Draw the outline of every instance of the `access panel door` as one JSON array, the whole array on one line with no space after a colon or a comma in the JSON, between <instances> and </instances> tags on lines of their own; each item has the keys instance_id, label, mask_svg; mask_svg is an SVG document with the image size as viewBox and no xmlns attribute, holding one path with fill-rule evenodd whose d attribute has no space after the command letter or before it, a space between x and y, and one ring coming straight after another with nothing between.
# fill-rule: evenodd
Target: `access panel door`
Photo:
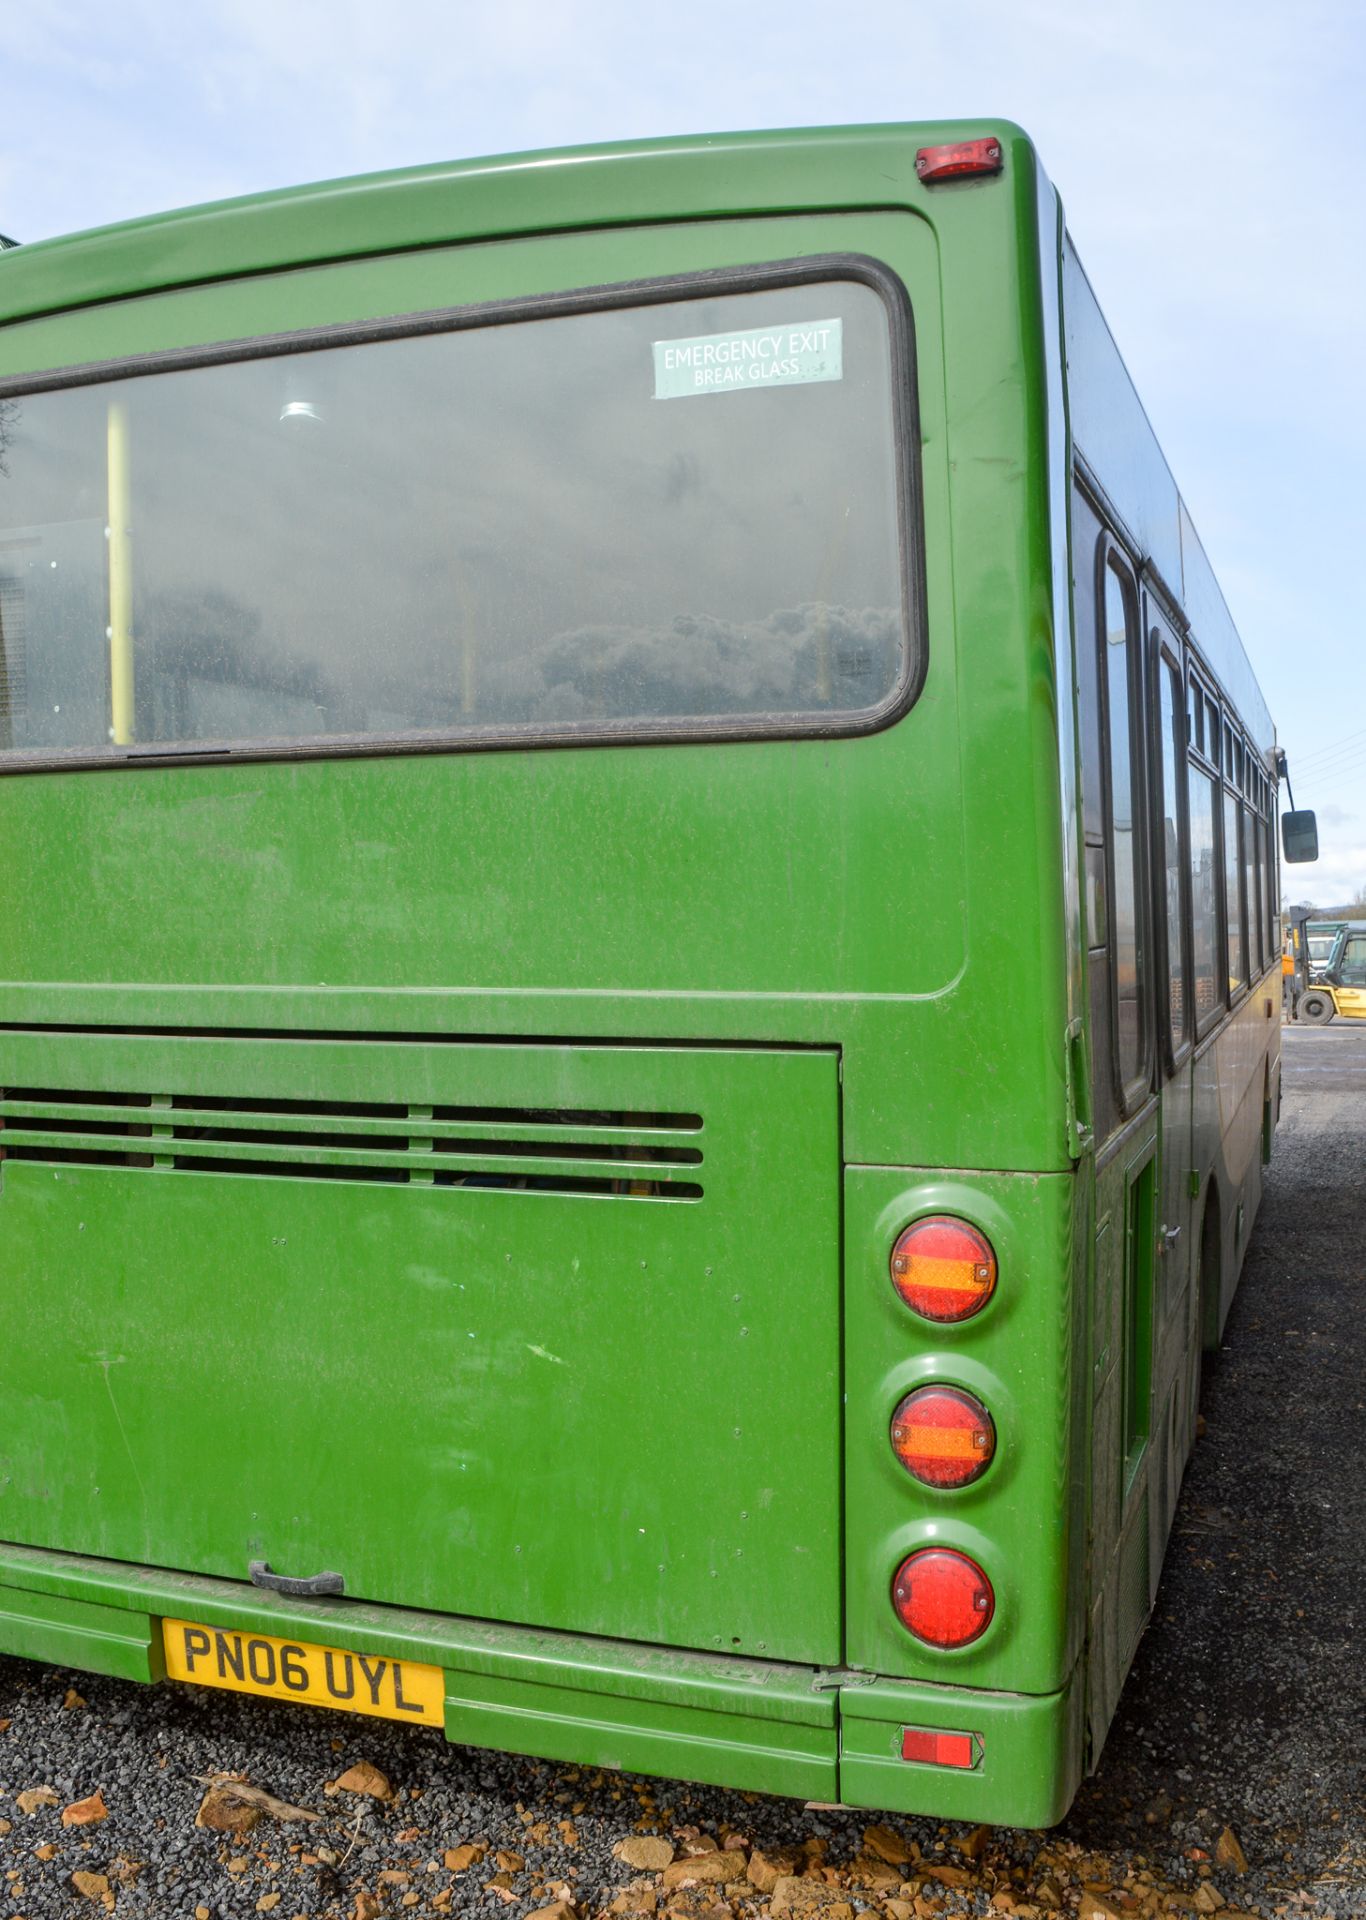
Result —
<instances>
[{"instance_id":1,"label":"access panel door","mask_svg":"<svg viewBox=\"0 0 1366 1920\"><path fill-rule=\"evenodd\" d=\"M0 1538L244 1580L254 1559L296 1577L334 1570L364 1599L649 1641L831 1664L840 1656L838 1081L832 1052L7 1034L0 1041L4 1158L0 1171L0 1294L7 1333L0 1417Z\"/></svg>"}]
</instances>

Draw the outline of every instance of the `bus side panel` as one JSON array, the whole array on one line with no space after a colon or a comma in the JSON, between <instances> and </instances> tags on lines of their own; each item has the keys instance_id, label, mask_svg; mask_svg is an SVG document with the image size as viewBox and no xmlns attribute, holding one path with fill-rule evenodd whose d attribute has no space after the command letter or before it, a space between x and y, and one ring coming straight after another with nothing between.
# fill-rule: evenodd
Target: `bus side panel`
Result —
<instances>
[{"instance_id":1,"label":"bus side panel","mask_svg":"<svg viewBox=\"0 0 1366 1920\"><path fill-rule=\"evenodd\" d=\"M1096 1171L1096 1226L1092 1318L1092 1375L1093 1395L1089 1544L1091 1644L1088 1710L1092 1763L1097 1757L1150 1606L1149 1487L1151 1448L1153 1282L1158 1130L1156 1105L1150 1105L1107 1151Z\"/></svg>"},{"instance_id":2,"label":"bus side panel","mask_svg":"<svg viewBox=\"0 0 1366 1920\"><path fill-rule=\"evenodd\" d=\"M1214 1204L1218 1215L1217 1272L1201 1275L1201 1329L1206 1349L1217 1349L1230 1310L1262 1190L1262 1144L1266 1110L1275 1093L1274 1074L1279 1043L1278 976L1271 972L1255 983L1247 999L1196 1058L1193 1129L1195 1158L1192 1163L1200 1178L1200 1194L1194 1213L1202 1225L1205 1208Z\"/></svg>"}]
</instances>

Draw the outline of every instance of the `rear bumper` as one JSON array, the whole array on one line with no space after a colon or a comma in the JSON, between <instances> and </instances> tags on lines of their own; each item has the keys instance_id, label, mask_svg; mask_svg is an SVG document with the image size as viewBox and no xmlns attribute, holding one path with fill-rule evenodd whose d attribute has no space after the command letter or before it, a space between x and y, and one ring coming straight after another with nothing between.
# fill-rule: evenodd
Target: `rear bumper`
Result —
<instances>
[{"instance_id":1,"label":"rear bumper","mask_svg":"<svg viewBox=\"0 0 1366 1920\"><path fill-rule=\"evenodd\" d=\"M896 1681L842 1687L840 1699L840 1788L844 1803L978 1823L1037 1828L1051 1826L1064 1817L1081 1778L1084 1758L1083 1694L1080 1662L1061 1691L1042 1696ZM902 1732L908 1727L975 1735L976 1765L962 1770L907 1762L902 1756Z\"/></svg>"},{"instance_id":2,"label":"rear bumper","mask_svg":"<svg viewBox=\"0 0 1366 1920\"><path fill-rule=\"evenodd\" d=\"M0 1546L0 1652L145 1683L165 1678L160 1621L167 1617L439 1665L445 1673L445 1730L448 1740L545 1758L881 1809L1021 1825L1046 1825L1062 1817L1081 1773L1081 1692L1076 1675L1062 1691L1044 1698L865 1678L782 1663L731 1658L332 1599L293 1599L226 1581L17 1546ZM970 1772L915 1765L901 1759L901 1732L908 1725L974 1733L980 1757Z\"/></svg>"}]
</instances>

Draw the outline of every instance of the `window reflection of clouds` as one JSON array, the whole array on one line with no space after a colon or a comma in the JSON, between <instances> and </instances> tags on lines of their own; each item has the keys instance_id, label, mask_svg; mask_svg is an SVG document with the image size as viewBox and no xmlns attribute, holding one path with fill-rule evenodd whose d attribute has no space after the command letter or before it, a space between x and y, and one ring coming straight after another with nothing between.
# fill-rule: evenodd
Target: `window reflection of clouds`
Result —
<instances>
[{"instance_id":1,"label":"window reflection of clouds","mask_svg":"<svg viewBox=\"0 0 1366 1920\"><path fill-rule=\"evenodd\" d=\"M1189 768L1189 824L1192 894L1193 959L1197 1019L1208 1013L1224 998L1216 978L1217 909L1215 851L1215 784L1211 776L1192 763Z\"/></svg>"},{"instance_id":2,"label":"window reflection of clouds","mask_svg":"<svg viewBox=\"0 0 1366 1920\"><path fill-rule=\"evenodd\" d=\"M1229 984L1231 989L1247 981L1248 975L1246 960L1240 880L1239 807L1236 799L1230 792L1224 795L1224 846L1225 892Z\"/></svg>"},{"instance_id":3,"label":"window reflection of clouds","mask_svg":"<svg viewBox=\"0 0 1366 1920\"><path fill-rule=\"evenodd\" d=\"M1142 1067L1144 1042L1141 993L1139 929L1139 870L1133 823L1138 814L1131 749L1130 689L1130 653L1135 634L1130 601L1112 565L1105 569L1105 656L1107 685L1113 877L1113 947L1120 1082L1127 1087Z\"/></svg>"},{"instance_id":4,"label":"window reflection of clouds","mask_svg":"<svg viewBox=\"0 0 1366 1920\"><path fill-rule=\"evenodd\" d=\"M282 736L486 725L862 710L888 698L905 668L889 330L881 297L856 282L827 283L541 320L177 372L27 399L0 489L0 522L56 527L102 509L105 415L115 393L128 409L131 443L138 739ZM843 317L844 380L656 402L651 341L801 320L807 306ZM88 672L103 659L104 619L86 618L81 633L35 606L29 627L60 673ZM62 744L103 746L87 715Z\"/></svg>"},{"instance_id":5,"label":"window reflection of clouds","mask_svg":"<svg viewBox=\"0 0 1366 1920\"><path fill-rule=\"evenodd\" d=\"M1170 1031L1173 1048L1179 1049L1184 1039L1187 1022L1185 1001L1186 945L1185 927L1181 907L1181 858L1178 784L1185 757L1183 715L1178 670L1164 656L1159 663L1160 717L1159 743L1162 769L1165 914Z\"/></svg>"}]
</instances>

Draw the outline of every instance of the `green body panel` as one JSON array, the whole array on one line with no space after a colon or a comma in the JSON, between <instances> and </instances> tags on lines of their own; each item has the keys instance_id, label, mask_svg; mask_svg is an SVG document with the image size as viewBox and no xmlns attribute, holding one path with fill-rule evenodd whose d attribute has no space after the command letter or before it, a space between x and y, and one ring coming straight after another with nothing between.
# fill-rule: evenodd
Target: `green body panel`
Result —
<instances>
[{"instance_id":1,"label":"green body panel","mask_svg":"<svg viewBox=\"0 0 1366 1920\"><path fill-rule=\"evenodd\" d=\"M1193 1065L1193 1131L1200 1188L1193 1211L1192 1259L1197 1261L1204 1248L1206 1212L1218 1222L1213 1241L1213 1270L1199 1275L1198 1319L1206 1348L1217 1349L1234 1295L1246 1246L1262 1193L1263 1143L1269 1118L1278 1108L1280 1063L1279 974L1274 969L1253 983L1252 990L1235 1015L1198 1050Z\"/></svg>"},{"instance_id":2,"label":"green body panel","mask_svg":"<svg viewBox=\"0 0 1366 1920\"><path fill-rule=\"evenodd\" d=\"M148 1614L122 1610L57 1593L38 1592L0 1582L0 1647L5 1653L65 1667L74 1667L121 1679L148 1682L164 1678L164 1663L156 1621Z\"/></svg>"},{"instance_id":3,"label":"green body panel","mask_svg":"<svg viewBox=\"0 0 1366 1920\"><path fill-rule=\"evenodd\" d=\"M1091 1568L1088 1695L1093 1748L1098 1752L1150 1608L1151 1512L1157 1492L1152 1472L1151 1396L1145 1402L1141 1420L1126 1402L1130 1370L1151 1377L1153 1258L1132 1229L1137 1207L1150 1206L1157 1165L1157 1114L1151 1106L1118 1140L1097 1175L1091 1328L1092 1427L1089 1555Z\"/></svg>"},{"instance_id":4,"label":"green body panel","mask_svg":"<svg viewBox=\"0 0 1366 1920\"><path fill-rule=\"evenodd\" d=\"M629 1684L606 1693L586 1692L575 1675L560 1683L450 1673L447 1679L446 1730L449 1740L547 1758L824 1800L839 1798L839 1768L834 1726L835 1694L827 1695L828 1715L819 1725L805 1725L796 1714L777 1719L753 1717L745 1700L734 1696L720 1706L677 1705L635 1698Z\"/></svg>"},{"instance_id":5,"label":"green body panel","mask_svg":"<svg viewBox=\"0 0 1366 1920\"><path fill-rule=\"evenodd\" d=\"M605 1634L825 1662L839 1660L838 1120L835 1057L823 1053L526 1048L12 1035L0 1037L0 1084L161 1096L617 1111L695 1117L698 1162L664 1166L702 1188L696 1199L397 1183L289 1175L6 1161L0 1215L7 1257L46 1303L11 1330L6 1365L9 1417L0 1447L0 1538L241 1579L257 1558L286 1575L338 1571L359 1598ZM807 1352L800 1427L758 1416L757 1399L795 1344ZM128 1136L31 1133L11 1118L5 1137L118 1147ZM558 1173L614 1171L613 1160L531 1160ZM782 1296L762 1281L781 1247ZM349 1122L391 1139L394 1122Z\"/></svg>"}]
</instances>

